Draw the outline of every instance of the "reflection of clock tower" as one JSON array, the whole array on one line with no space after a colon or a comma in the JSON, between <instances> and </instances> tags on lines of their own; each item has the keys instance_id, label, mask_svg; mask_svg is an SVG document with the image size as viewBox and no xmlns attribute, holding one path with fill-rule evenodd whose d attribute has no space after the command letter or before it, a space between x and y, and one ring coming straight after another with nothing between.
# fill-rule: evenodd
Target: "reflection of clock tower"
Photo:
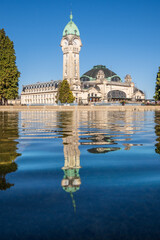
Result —
<instances>
[{"instance_id":1,"label":"reflection of clock tower","mask_svg":"<svg viewBox=\"0 0 160 240\"><path fill-rule=\"evenodd\" d=\"M79 144L80 146L79 139L79 133L78 128L79 118L79 114L78 110L73 112L69 112L67 113L63 112L59 113L59 122L61 122L63 131L65 133L63 137L64 153L64 157L65 161L64 162L64 166L62 167L64 174L63 178L61 182L61 185L64 191L68 192L71 196L74 209L75 210L76 208L75 201L73 198L73 193L74 193L80 189L81 181L79 171L81 167L80 164L80 155Z\"/></svg>"},{"instance_id":2,"label":"reflection of clock tower","mask_svg":"<svg viewBox=\"0 0 160 240\"><path fill-rule=\"evenodd\" d=\"M80 34L78 29L74 22L72 20L73 17L71 12L70 19L70 21L66 26L64 29L63 33L63 37L61 41L61 45L63 53L63 79L67 79L70 85L71 89L75 91L76 92L72 92L77 96L76 91L79 91L80 89L80 84L79 65L79 53L82 45L80 37Z\"/></svg>"}]
</instances>

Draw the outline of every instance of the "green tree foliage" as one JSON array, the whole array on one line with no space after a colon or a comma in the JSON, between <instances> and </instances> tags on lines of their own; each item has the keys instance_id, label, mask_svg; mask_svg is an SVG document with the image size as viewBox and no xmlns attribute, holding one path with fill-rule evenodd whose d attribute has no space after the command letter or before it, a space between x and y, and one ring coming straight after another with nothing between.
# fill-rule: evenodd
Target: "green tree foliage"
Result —
<instances>
[{"instance_id":1,"label":"green tree foliage","mask_svg":"<svg viewBox=\"0 0 160 240\"><path fill-rule=\"evenodd\" d=\"M0 104L6 104L8 99L15 99L18 95L18 83L20 75L20 73L17 68L16 63L16 58L15 54L14 45L13 43L5 33L4 29L0 29Z\"/></svg>"},{"instance_id":2,"label":"green tree foliage","mask_svg":"<svg viewBox=\"0 0 160 240\"><path fill-rule=\"evenodd\" d=\"M57 102L60 101L62 103L73 103L75 99L75 97L73 95L72 90L71 92L69 84L67 80L63 80L59 85L57 94L56 99L57 97Z\"/></svg>"},{"instance_id":3,"label":"green tree foliage","mask_svg":"<svg viewBox=\"0 0 160 240\"><path fill-rule=\"evenodd\" d=\"M155 95L154 97L156 101L159 101L160 99L160 66L159 68L159 72L157 74L156 82Z\"/></svg>"}]
</instances>

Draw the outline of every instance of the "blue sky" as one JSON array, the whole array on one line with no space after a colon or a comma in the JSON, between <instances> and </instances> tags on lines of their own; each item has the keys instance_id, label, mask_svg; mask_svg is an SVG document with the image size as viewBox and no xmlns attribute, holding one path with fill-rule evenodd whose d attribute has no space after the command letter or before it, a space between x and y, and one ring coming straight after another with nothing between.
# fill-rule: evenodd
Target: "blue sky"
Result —
<instances>
[{"instance_id":1,"label":"blue sky","mask_svg":"<svg viewBox=\"0 0 160 240\"><path fill-rule=\"evenodd\" d=\"M52 0L0 0L0 7L1 11L0 18L0 28L4 28L7 34L14 43L17 59L17 64L18 68L21 73L20 84L20 93L22 85L31 83L62 79L62 60L63 56L60 45L63 29L68 22L71 8L73 13L73 20L79 28L83 46L80 53L80 71L81 75L92 68L94 65L101 64L112 70L123 79L127 73L131 75L136 86L145 92L148 98L152 98L154 94L156 74L160 65L160 1L156 0L148 0L144 1L140 0L110 0L106 1L102 0L97 1L93 0L71 0L62 0L58 1Z\"/></svg>"}]
</instances>

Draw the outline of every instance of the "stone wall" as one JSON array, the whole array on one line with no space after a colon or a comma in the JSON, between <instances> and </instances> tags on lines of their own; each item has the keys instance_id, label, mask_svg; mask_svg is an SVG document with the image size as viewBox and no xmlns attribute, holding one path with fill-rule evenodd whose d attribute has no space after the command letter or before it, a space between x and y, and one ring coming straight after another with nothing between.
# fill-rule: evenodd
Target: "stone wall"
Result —
<instances>
[{"instance_id":1,"label":"stone wall","mask_svg":"<svg viewBox=\"0 0 160 240\"><path fill-rule=\"evenodd\" d=\"M128 105L122 106L112 106L114 105L106 106L94 106L90 105L92 106L0 106L0 111L43 111L72 111L76 110L81 111L103 111L101 110L108 111L160 111L160 106L136 106L132 105L126 106Z\"/></svg>"}]
</instances>

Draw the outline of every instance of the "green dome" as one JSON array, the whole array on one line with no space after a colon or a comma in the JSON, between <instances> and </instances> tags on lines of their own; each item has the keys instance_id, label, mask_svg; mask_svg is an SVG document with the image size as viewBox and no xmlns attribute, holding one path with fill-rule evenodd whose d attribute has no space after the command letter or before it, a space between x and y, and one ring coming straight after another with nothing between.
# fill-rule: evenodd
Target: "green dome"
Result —
<instances>
[{"instance_id":1,"label":"green dome","mask_svg":"<svg viewBox=\"0 0 160 240\"><path fill-rule=\"evenodd\" d=\"M65 186L61 186L63 187L63 191L64 190L67 192L75 192L80 189L81 181L80 182L79 168L71 168L67 169L62 170L64 171L64 175L63 179L67 179L69 180L69 184L67 187L67 185ZM74 184L74 181L77 180L79 181Z\"/></svg>"},{"instance_id":2,"label":"green dome","mask_svg":"<svg viewBox=\"0 0 160 240\"><path fill-rule=\"evenodd\" d=\"M70 21L65 27L63 31L63 36L70 35L70 34L73 35L80 36L80 33L78 28L74 22L72 21L73 17L71 12L70 19Z\"/></svg>"}]
</instances>

